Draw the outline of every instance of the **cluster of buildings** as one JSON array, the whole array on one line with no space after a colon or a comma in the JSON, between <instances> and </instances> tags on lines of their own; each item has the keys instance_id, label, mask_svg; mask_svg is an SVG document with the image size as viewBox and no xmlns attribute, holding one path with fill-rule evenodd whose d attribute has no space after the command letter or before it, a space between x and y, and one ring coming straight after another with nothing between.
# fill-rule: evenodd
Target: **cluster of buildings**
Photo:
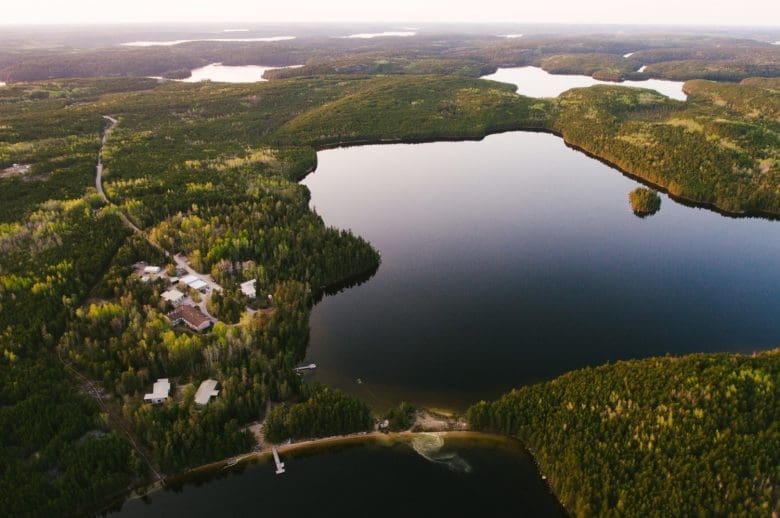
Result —
<instances>
[{"instance_id":1,"label":"cluster of buildings","mask_svg":"<svg viewBox=\"0 0 780 518\"><path fill-rule=\"evenodd\" d=\"M155 382L151 393L145 394L144 400L154 404L160 404L166 401L170 395L171 384L168 378L161 378ZM217 397L220 391L217 389L218 381L213 379L207 379L200 384L196 392L194 400L196 404L203 406L207 405L210 401L212 397Z\"/></svg>"}]
</instances>

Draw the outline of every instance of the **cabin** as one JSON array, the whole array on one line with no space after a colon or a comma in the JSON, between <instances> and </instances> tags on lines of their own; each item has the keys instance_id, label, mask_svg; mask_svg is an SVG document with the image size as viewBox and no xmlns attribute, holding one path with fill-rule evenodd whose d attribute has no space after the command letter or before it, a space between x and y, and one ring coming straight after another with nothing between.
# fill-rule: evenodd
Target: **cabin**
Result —
<instances>
[{"instance_id":1,"label":"cabin","mask_svg":"<svg viewBox=\"0 0 780 518\"><path fill-rule=\"evenodd\" d=\"M168 378L161 378L154 383L152 392L144 395L144 401L149 401L153 404L159 404L164 402L169 396L171 386Z\"/></svg>"},{"instance_id":2,"label":"cabin","mask_svg":"<svg viewBox=\"0 0 780 518\"><path fill-rule=\"evenodd\" d=\"M256 279L252 279L252 280L241 283L240 286L241 291L247 298L254 299L256 296Z\"/></svg>"},{"instance_id":3,"label":"cabin","mask_svg":"<svg viewBox=\"0 0 780 518\"><path fill-rule=\"evenodd\" d=\"M191 329L198 332L205 330L211 325L210 319L200 311L200 309L188 304L178 306L174 311L170 312L166 315L173 326L184 324Z\"/></svg>"},{"instance_id":4,"label":"cabin","mask_svg":"<svg viewBox=\"0 0 780 518\"><path fill-rule=\"evenodd\" d=\"M196 276L192 274L188 274L180 279L182 282L192 289L205 293L208 289L208 283L200 279Z\"/></svg>"},{"instance_id":5,"label":"cabin","mask_svg":"<svg viewBox=\"0 0 780 518\"><path fill-rule=\"evenodd\" d=\"M161 296L162 299L170 303L176 307L180 305L186 295L177 289L173 288L162 293Z\"/></svg>"},{"instance_id":6,"label":"cabin","mask_svg":"<svg viewBox=\"0 0 780 518\"><path fill-rule=\"evenodd\" d=\"M194 400L196 404L203 406L207 405L212 397L216 397L220 391L215 389L218 383L217 380L211 379L207 379L202 382L196 392Z\"/></svg>"}]
</instances>

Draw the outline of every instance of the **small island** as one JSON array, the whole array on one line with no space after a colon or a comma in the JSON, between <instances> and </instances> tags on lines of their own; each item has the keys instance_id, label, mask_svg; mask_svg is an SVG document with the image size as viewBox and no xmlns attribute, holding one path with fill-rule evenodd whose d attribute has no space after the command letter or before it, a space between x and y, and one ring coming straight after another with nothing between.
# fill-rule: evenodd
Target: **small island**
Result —
<instances>
[{"instance_id":1,"label":"small island","mask_svg":"<svg viewBox=\"0 0 780 518\"><path fill-rule=\"evenodd\" d=\"M657 192L645 187L638 187L629 193L629 201L632 209L635 215L642 218L655 214L660 209L661 203L661 199Z\"/></svg>"}]
</instances>

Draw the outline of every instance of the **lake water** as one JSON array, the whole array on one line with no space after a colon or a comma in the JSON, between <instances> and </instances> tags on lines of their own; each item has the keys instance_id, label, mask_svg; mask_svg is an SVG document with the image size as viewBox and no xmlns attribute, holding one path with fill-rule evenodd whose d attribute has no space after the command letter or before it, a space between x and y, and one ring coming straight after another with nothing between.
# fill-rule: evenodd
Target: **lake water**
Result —
<instances>
[{"instance_id":1,"label":"lake water","mask_svg":"<svg viewBox=\"0 0 780 518\"><path fill-rule=\"evenodd\" d=\"M345 447L283 455L287 473L276 477L272 461L267 460L248 467L241 473L224 473L221 478L206 477L200 482L194 480L178 488L151 494L147 500L127 501L116 515L123 517L165 517L180 516L213 518L217 516L447 516L563 516L558 504L541 480L530 457L518 447L507 442L491 443L448 439L439 455L426 459L407 444L384 445L372 444Z\"/></svg>"},{"instance_id":2,"label":"lake water","mask_svg":"<svg viewBox=\"0 0 780 518\"><path fill-rule=\"evenodd\" d=\"M140 47L163 46L171 46L193 42L270 42L283 41L295 39L295 36L274 36L272 37L240 38L213 38L191 39L170 40L158 41L137 41L122 43L123 46ZM239 29L233 30L226 30L222 32L245 32L245 30Z\"/></svg>"},{"instance_id":3,"label":"lake water","mask_svg":"<svg viewBox=\"0 0 780 518\"><path fill-rule=\"evenodd\" d=\"M591 77L582 75L565 75L551 74L538 67L527 66L512 68L499 68L496 73L484 76L483 78L517 85L519 94L531 97L556 97L561 93L569 89L579 87L586 87L598 84L605 84L652 89L673 99L686 100L687 96L682 90L684 82L653 79L649 79L645 81L624 81L619 83L596 80Z\"/></svg>"},{"instance_id":4,"label":"lake water","mask_svg":"<svg viewBox=\"0 0 780 518\"><path fill-rule=\"evenodd\" d=\"M353 34L345 36L340 36L340 38L347 39L371 39L381 37L410 37L416 35L416 31L384 31L386 32L372 33L361 33Z\"/></svg>"},{"instance_id":5,"label":"lake water","mask_svg":"<svg viewBox=\"0 0 780 518\"><path fill-rule=\"evenodd\" d=\"M484 141L354 147L320 151L318 169L303 181L312 193L311 203L328 225L351 230L369 240L383 255L378 273L366 283L326 298L313 308L311 337L306 360L319 365L313 378L356 394L381 409L405 398L419 404L461 409L482 398L493 398L509 389L553 377L573 369L622 359L703 351L746 351L776 346L780 335L780 267L780 223L757 219L731 219L707 210L680 205L663 195L660 213L641 220L631 212L626 195L639 184L600 162L565 146L559 137L535 133L508 133L488 137Z\"/></svg>"},{"instance_id":6,"label":"lake water","mask_svg":"<svg viewBox=\"0 0 780 518\"><path fill-rule=\"evenodd\" d=\"M239 66L228 66L216 63L192 70L190 77L182 80L184 82L198 82L208 80L216 82L237 83L248 83L266 81L262 77L265 71L281 67L268 67L251 65Z\"/></svg>"}]
</instances>

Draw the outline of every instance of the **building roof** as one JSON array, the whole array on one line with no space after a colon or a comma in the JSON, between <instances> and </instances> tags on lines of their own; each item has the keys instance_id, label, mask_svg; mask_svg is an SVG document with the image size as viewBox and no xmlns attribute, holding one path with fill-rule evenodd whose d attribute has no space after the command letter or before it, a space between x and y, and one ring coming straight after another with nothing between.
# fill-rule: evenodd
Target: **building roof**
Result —
<instances>
[{"instance_id":1,"label":"building roof","mask_svg":"<svg viewBox=\"0 0 780 518\"><path fill-rule=\"evenodd\" d=\"M192 274L188 274L186 275L180 279L182 283L189 284L197 279L198 281L198 277Z\"/></svg>"},{"instance_id":2,"label":"building roof","mask_svg":"<svg viewBox=\"0 0 780 518\"><path fill-rule=\"evenodd\" d=\"M195 403L202 405L206 405L209 401L211 397L216 397L220 391L215 389L218 383L217 380L211 379L207 379L202 382L197 390L195 397Z\"/></svg>"},{"instance_id":3,"label":"building roof","mask_svg":"<svg viewBox=\"0 0 780 518\"><path fill-rule=\"evenodd\" d=\"M199 279L195 279L197 280L187 283L189 287L196 290L200 290L203 288L208 286L208 283Z\"/></svg>"},{"instance_id":4,"label":"building roof","mask_svg":"<svg viewBox=\"0 0 780 518\"><path fill-rule=\"evenodd\" d=\"M144 269L144 273L151 274L156 274L160 272L161 268L158 266L146 266Z\"/></svg>"},{"instance_id":5,"label":"building roof","mask_svg":"<svg viewBox=\"0 0 780 518\"><path fill-rule=\"evenodd\" d=\"M240 284L240 288L243 294L249 297L256 297L256 279L253 279Z\"/></svg>"},{"instance_id":6,"label":"building roof","mask_svg":"<svg viewBox=\"0 0 780 518\"><path fill-rule=\"evenodd\" d=\"M210 320L197 308L189 304L185 304L168 313L167 316L171 321L182 320L192 328L199 329L210 323Z\"/></svg>"},{"instance_id":7,"label":"building roof","mask_svg":"<svg viewBox=\"0 0 780 518\"><path fill-rule=\"evenodd\" d=\"M145 394L144 400L158 400L167 398L169 394L170 390L170 383L168 378L162 378L157 380L154 384L152 393Z\"/></svg>"},{"instance_id":8,"label":"building roof","mask_svg":"<svg viewBox=\"0 0 780 518\"><path fill-rule=\"evenodd\" d=\"M161 294L161 297L165 300L172 303L180 301L184 298L184 294L179 290L174 288L166 291Z\"/></svg>"}]
</instances>

